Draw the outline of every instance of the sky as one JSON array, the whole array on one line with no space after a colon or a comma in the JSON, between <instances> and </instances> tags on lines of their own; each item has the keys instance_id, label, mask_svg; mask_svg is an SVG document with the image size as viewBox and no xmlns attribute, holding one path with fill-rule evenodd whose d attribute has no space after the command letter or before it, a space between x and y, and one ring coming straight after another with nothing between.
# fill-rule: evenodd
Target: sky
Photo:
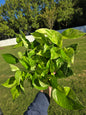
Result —
<instances>
[{"instance_id":1,"label":"sky","mask_svg":"<svg viewBox=\"0 0 86 115\"><path fill-rule=\"evenodd\" d=\"M0 0L0 7L2 3L3 5L5 2L5 0Z\"/></svg>"}]
</instances>

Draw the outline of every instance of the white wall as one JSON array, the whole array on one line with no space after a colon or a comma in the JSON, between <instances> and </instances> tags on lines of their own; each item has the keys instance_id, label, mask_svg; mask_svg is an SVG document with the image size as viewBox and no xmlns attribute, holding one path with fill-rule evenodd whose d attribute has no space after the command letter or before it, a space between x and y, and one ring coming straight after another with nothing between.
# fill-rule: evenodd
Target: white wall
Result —
<instances>
[{"instance_id":1,"label":"white wall","mask_svg":"<svg viewBox=\"0 0 86 115\"><path fill-rule=\"evenodd\" d=\"M82 26L76 27L72 27L72 28L77 29L81 31L86 33L86 25ZM59 31L61 33L65 30L67 29L62 29L60 30L56 30Z\"/></svg>"},{"instance_id":2,"label":"white wall","mask_svg":"<svg viewBox=\"0 0 86 115\"><path fill-rule=\"evenodd\" d=\"M0 43L0 47L6 46L18 44L16 42L16 38L11 38L13 39L1 40ZM86 24L85 26L73 27L73 28L77 29L86 33ZM34 41L34 39L32 35L28 35L30 36L26 36L26 37L30 42ZM66 29L61 29L63 30L56 30L59 31L60 33L64 31Z\"/></svg>"},{"instance_id":3,"label":"white wall","mask_svg":"<svg viewBox=\"0 0 86 115\"><path fill-rule=\"evenodd\" d=\"M2 40L0 42L0 47L6 46L13 45L17 44L16 39L17 38L10 38L12 39ZM26 36L26 37L30 42L34 41L34 39L32 35L28 35L30 36Z\"/></svg>"}]
</instances>

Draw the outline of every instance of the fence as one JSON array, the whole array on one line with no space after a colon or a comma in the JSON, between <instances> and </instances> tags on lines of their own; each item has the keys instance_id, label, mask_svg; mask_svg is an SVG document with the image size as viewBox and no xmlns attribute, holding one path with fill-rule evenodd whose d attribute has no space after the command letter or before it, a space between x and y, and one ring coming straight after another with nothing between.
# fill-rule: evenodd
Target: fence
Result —
<instances>
[{"instance_id":1,"label":"fence","mask_svg":"<svg viewBox=\"0 0 86 115\"><path fill-rule=\"evenodd\" d=\"M6 46L18 44L16 42L16 38L11 38L13 39L1 40L0 43L0 47ZM74 27L72 28L77 29L81 31L86 32L86 25L84 26ZM26 36L26 37L30 42L34 41L34 39L32 35L28 35L30 36ZM56 30L59 31L60 33L64 31L66 29L61 29L63 30Z\"/></svg>"}]
</instances>

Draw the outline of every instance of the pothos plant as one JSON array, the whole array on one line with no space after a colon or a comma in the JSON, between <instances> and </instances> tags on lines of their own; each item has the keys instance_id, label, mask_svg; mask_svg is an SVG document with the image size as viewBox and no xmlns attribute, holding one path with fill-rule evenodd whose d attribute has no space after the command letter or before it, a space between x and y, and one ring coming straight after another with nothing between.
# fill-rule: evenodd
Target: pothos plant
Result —
<instances>
[{"instance_id":1,"label":"pothos plant","mask_svg":"<svg viewBox=\"0 0 86 115\"><path fill-rule=\"evenodd\" d=\"M18 44L13 47L17 48L16 47L24 46L26 49L24 53L20 52L18 52L18 57L15 57L14 55L7 53L8 54L3 54L3 57L8 64L9 62L10 68L11 66L11 71L15 71L15 73L14 77L10 77L3 85L4 86L11 89L11 91L13 98L14 99L18 97L23 90L24 93L24 82L26 79L30 81L33 87L34 87L39 90L44 90L48 88L50 85L52 88L52 96L56 103L62 107L68 109L72 110L81 109L84 107L81 103L76 96L74 92L71 88L66 86L64 88L61 83L60 85L58 82L59 79L66 78L74 74L71 68L71 64L73 64L74 60L74 55L76 51L77 45L78 44L73 44L67 47L63 47L63 39L72 39L80 37L86 34L78 30L72 29L68 29L61 33L57 32L57 31L44 28L41 28L32 33L33 38L34 36L34 40L33 42L29 42L25 37L24 33L21 30L20 34L17 35L16 40ZM23 70L22 70L16 65L14 65L18 63L20 63L22 67L23 65Z\"/></svg>"}]
</instances>

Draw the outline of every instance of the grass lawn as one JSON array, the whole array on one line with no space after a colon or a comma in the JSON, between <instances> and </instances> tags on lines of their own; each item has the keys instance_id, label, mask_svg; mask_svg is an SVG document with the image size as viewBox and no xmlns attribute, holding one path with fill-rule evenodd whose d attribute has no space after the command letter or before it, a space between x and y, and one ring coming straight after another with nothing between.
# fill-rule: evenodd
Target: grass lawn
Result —
<instances>
[{"instance_id":1,"label":"grass lawn","mask_svg":"<svg viewBox=\"0 0 86 115\"><path fill-rule=\"evenodd\" d=\"M33 100L38 91L35 88L31 89L30 85L26 80L25 83L25 92L26 90L25 94L22 94L13 102L11 94L9 89L6 88L1 85L3 82L7 80L10 76L14 75L14 73L10 71L9 65L4 61L1 55L4 53L11 53L15 55L17 55L17 51L23 51L24 49L23 47L15 49L12 49L12 46L8 46L10 47L6 47L0 48L0 107L5 115L23 115L24 111L26 110L28 106ZM71 40L64 40L64 46L69 45L73 43L78 43L78 51L76 55L75 56L75 62L72 68L75 74L72 76L65 79L62 79L58 81L64 85L62 86L70 86L76 93L76 94L82 103L86 106L86 37L84 37L82 38ZM51 99L50 105L48 111L48 115L86 115L86 109L76 111L72 111L64 109L60 107L56 104L52 98Z\"/></svg>"}]
</instances>

